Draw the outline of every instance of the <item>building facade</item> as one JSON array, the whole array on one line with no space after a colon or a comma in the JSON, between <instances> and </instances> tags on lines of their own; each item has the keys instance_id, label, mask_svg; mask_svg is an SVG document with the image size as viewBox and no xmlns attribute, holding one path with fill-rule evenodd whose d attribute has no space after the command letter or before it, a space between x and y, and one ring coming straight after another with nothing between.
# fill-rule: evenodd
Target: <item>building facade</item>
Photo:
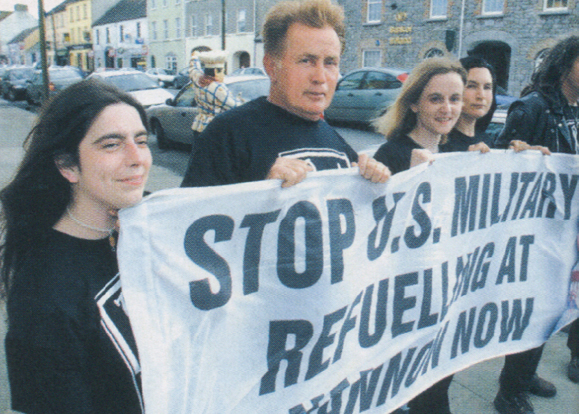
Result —
<instances>
[{"instance_id":1,"label":"building facade","mask_svg":"<svg viewBox=\"0 0 579 414\"><path fill-rule=\"evenodd\" d=\"M148 24L146 16L146 0L120 0L117 4L107 11L103 16L93 23L93 45L95 69L102 68L121 68L128 67L144 69L147 65L146 61L148 54Z\"/></svg>"},{"instance_id":2,"label":"building facade","mask_svg":"<svg viewBox=\"0 0 579 414\"><path fill-rule=\"evenodd\" d=\"M149 33L148 67L153 68L163 68L175 71L187 65L188 59L185 58L185 32L184 28L186 0L147 0L147 13Z\"/></svg>"},{"instance_id":3,"label":"building facade","mask_svg":"<svg viewBox=\"0 0 579 414\"><path fill-rule=\"evenodd\" d=\"M66 2L64 2L47 12L45 18L45 30L47 49L47 61L49 65L67 65L69 62L69 53L68 46L70 46L70 37L68 27L68 15L66 11Z\"/></svg>"},{"instance_id":4,"label":"building facade","mask_svg":"<svg viewBox=\"0 0 579 414\"><path fill-rule=\"evenodd\" d=\"M28 12L28 6L21 4L15 4L13 11L0 12L0 62L4 64L17 64L22 62L14 62L10 60L8 45L13 39L25 30L38 25L38 21Z\"/></svg>"},{"instance_id":5,"label":"building facade","mask_svg":"<svg viewBox=\"0 0 579 414\"><path fill-rule=\"evenodd\" d=\"M572 34L579 34L579 13L577 9L577 0L435 0L413 1L391 0L363 0L359 2L340 0L346 12L346 48L342 60L342 70L346 72L364 66L379 66L401 68L410 70L424 58L435 56L449 56L462 57L474 54L482 55L493 64L497 73L497 84L516 97L530 79L535 67L549 48L562 38Z\"/></svg>"},{"instance_id":6,"label":"building facade","mask_svg":"<svg viewBox=\"0 0 579 414\"><path fill-rule=\"evenodd\" d=\"M90 72L94 69L93 62L92 39L92 33L91 26L92 22L91 7L91 0L77 0L66 3L66 13L68 16L68 29L69 45L67 46L69 58L69 64Z\"/></svg>"}]
</instances>

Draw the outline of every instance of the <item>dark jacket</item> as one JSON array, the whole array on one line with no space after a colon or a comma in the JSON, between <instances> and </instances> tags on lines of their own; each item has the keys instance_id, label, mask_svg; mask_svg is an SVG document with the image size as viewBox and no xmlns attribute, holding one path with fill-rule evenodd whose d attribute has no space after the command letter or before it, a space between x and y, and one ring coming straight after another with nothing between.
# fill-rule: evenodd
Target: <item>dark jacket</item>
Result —
<instances>
[{"instance_id":1,"label":"dark jacket","mask_svg":"<svg viewBox=\"0 0 579 414\"><path fill-rule=\"evenodd\" d=\"M564 97L560 94L553 99L535 91L511 104L505 126L495 142L495 148L507 148L511 140L520 140L532 145L540 145L548 147L551 152L575 154L577 145L566 122L565 109L568 105Z\"/></svg>"}]
</instances>

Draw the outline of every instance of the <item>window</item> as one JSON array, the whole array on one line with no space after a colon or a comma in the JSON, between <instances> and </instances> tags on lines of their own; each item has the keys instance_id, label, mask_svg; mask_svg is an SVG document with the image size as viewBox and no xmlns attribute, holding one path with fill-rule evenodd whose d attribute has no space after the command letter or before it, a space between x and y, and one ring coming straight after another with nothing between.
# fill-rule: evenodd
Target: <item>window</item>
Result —
<instances>
[{"instance_id":1,"label":"window","mask_svg":"<svg viewBox=\"0 0 579 414\"><path fill-rule=\"evenodd\" d=\"M177 60L176 56L172 55L168 55L166 58L166 69L171 71L171 72L175 73L177 68Z\"/></svg>"},{"instance_id":2,"label":"window","mask_svg":"<svg viewBox=\"0 0 579 414\"><path fill-rule=\"evenodd\" d=\"M340 90L352 90L361 89L361 84L366 72L361 70L360 72L356 72L343 78L340 82L338 88Z\"/></svg>"},{"instance_id":3,"label":"window","mask_svg":"<svg viewBox=\"0 0 579 414\"><path fill-rule=\"evenodd\" d=\"M80 6L76 6L76 20L80 20Z\"/></svg>"},{"instance_id":4,"label":"window","mask_svg":"<svg viewBox=\"0 0 579 414\"><path fill-rule=\"evenodd\" d=\"M207 35L211 35L212 33L212 15L210 14L206 14L205 17L205 30L204 34Z\"/></svg>"},{"instance_id":5,"label":"window","mask_svg":"<svg viewBox=\"0 0 579 414\"><path fill-rule=\"evenodd\" d=\"M152 23L151 21L151 34L152 40L157 40L157 22L153 21Z\"/></svg>"},{"instance_id":6,"label":"window","mask_svg":"<svg viewBox=\"0 0 579 414\"><path fill-rule=\"evenodd\" d=\"M176 38L181 38L181 21L179 17L178 17L176 18L175 19L175 34Z\"/></svg>"},{"instance_id":7,"label":"window","mask_svg":"<svg viewBox=\"0 0 579 414\"><path fill-rule=\"evenodd\" d=\"M402 87L402 82L395 77L394 75L386 73L370 71L367 75L365 79L364 85L364 89L378 90L387 89L397 89Z\"/></svg>"},{"instance_id":8,"label":"window","mask_svg":"<svg viewBox=\"0 0 579 414\"><path fill-rule=\"evenodd\" d=\"M123 25L120 25L119 28L119 43L122 43L124 40L124 29Z\"/></svg>"},{"instance_id":9,"label":"window","mask_svg":"<svg viewBox=\"0 0 579 414\"><path fill-rule=\"evenodd\" d=\"M87 5L85 2L83 5L83 18L86 19L87 19Z\"/></svg>"},{"instance_id":10,"label":"window","mask_svg":"<svg viewBox=\"0 0 579 414\"><path fill-rule=\"evenodd\" d=\"M73 22L74 20L74 16L73 12L74 13L72 8L70 8L70 14L69 18L70 22Z\"/></svg>"},{"instance_id":11,"label":"window","mask_svg":"<svg viewBox=\"0 0 579 414\"><path fill-rule=\"evenodd\" d=\"M95 32L95 41L96 45L100 45L100 36L99 29L96 29Z\"/></svg>"},{"instance_id":12,"label":"window","mask_svg":"<svg viewBox=\"0 0 579 414\"><path fill-rule=\"evenodd\" d=\"M246 10L244 9L240 9L239 11L238 9L237 24L237 33L241 33L246 31Z\"/></svg>"},{"instance_id":13,"label":"window","mask_svg":"<svg viewBox=\"0 0 579 414\"><path fill-rule=\"evenodd\" d=\"M164 39L168 39L169 37L169 29L168 20L163 20L163 37Z\"/></svg>"},{"instance_id":14,"label":"window","mask_svg":"<svg viewBox=\"0 0 579 414\"><path fill-rule=\"evenodd\" d=\"M484 0L483 5L483 14L502 14L503 12L504 4L504 0Z\"/></svg>"},{"instance_id":15,"label":"window","mask_svg":"<svg viewBox=\"0 0 579 414\"><path fill-rule=\"evenodd\" d=\"M191 18L191 31L190 35L193 37L194 37L198 36L197 29L197 15L192 15Z\"/></svg>"},{"instance_id":16,"label":"window","mask_svg":"<svg viewBox=\"0 0 579 414\"><path fill-rule=\"evenodd\" d=\"M424 56L425 59L436 57L442 57L444 56L444 52L441 50L437 48L432 48L427 51Z\"/></svg>"},{"instance_id":17,"label":"window","mask_svg":"<svg viewBox=\"0 0 579 414\"><path fill-rule=\"evenodd\" d=\"M141 29L141 24L142 23L138 22L136 24L136 34L137 38L141 38L142 34Z\"/></svg>"},{"instance_id":18,"label":"window","mask_svg":"<svg viewBox=\"0 0 579 414\"><path fill-rule=\"evenodd\" d=\"M111 43L110 38L110 31L108 27L106 29L106 43L110 44Z\"/></svg>"},{"instance_id":19,"label":"window","mask_svg":"<svg viewBox=\"0 0 579 414\"><path fill-rule=\"evenodd\" d=\"M443 18L447 16L447 0L431 0L431 18Z\"/></svg>"},{"instance_id":20,"label":"window","mask_svg":"<svg viewBox=\"0 0 579 414\"><path fill-rule=\"evenodd\" d=\"M162 6L164 7L168 7L168 0L162 0Z\"/></svg>"},{"instance_id":21,"label":"window","mask_svg":"<svg viewBox=\"0 0 579 414\"><path fill-rule=\"evenodd\" d=\"M568 1L566 0L545 0L544 7L545 10L550 10L548 11L555 10L566 10L568 7Z\"/></svg>"},{"instance_id":22,"label":"window","mask_svg":"<svg viewBox=\"0 0 579 414\"><path fill-rule=\"evenodd\" d=\"M381 65L381 51L379 50L364 50L363 53L363 66L366 67L380 67Z\"/></svg>"},{"instance_id":23,"label":"window","mask_svg":"<svg viewBox=\"0 0 579 414\"><path fill-rule=\"evenodd\" d=\"M151 9L156 9L156 0L149 0L149 2Z\"/></svg>"},{"instance_id":24,"label":"window","mask_svg":"<svg viewBox=\"0 0 579 414\"><path fill-rule=\"evenodd\" d=\"M381 22L382 0L368 0L367 3L367 22L370 23Z\"/></svg>"}]
</instances>

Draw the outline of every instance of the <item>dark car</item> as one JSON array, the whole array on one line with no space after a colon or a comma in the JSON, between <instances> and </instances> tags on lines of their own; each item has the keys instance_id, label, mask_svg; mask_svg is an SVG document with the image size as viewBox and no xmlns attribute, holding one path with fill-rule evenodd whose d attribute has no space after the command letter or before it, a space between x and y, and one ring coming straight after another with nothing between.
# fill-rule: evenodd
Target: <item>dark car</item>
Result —
<instances>
[{"instance_id":1,"label":"dark car","mask_svg":"<svg viewBox=\"0 0 579 414\"><path fill-rule=\"evenodd\" d=\"M496 99L497 105L499 108L506 109L510 106L510 104L517 100L517 98L508 94L508 93L505 89L500 86L497 86Z\"/></svg>"},{"instance_id":2,"label":"dark car","mask_svg":"<svg viewBox=\"0 0 579 414\"><path fill-rule=\"evenodd\" d=\"M152 130L156 135L159 148L164 149L171 147L175 143L185 144L185 146L190 147L194 138L194 132L191 128L194 118L198 111L194 97L195 91L192 83L188 83L173 99L168 99L166 104L153 106L147 109L148 117ZM247 102L261 96L265 96L269 93L270 81L268 77L262 76L227 76L224 81L227 85L231 93Z\"/></svg>"},{"instance_id":3,"label":"dark car","mask_svg":"<svg viewBox=\"0 0 579 414\"><path fill-rule=\"evenodd\" d=\"M329 121L352 122L369 123L380 115L394 102L400 91L404 82L408 76L408 71L396 69L378 68L363 68L349 72L338 83L332 102L325 112L325 118Z\"/></svg>"},{"instance_id":4,"label":"dark car","mask_svg":"<svg viewBox=\"0 0 579 414\"><path fill-rule=\"evenodd\" d=\"M173 87L177 89L181 89L182 88L187 84L188 84L190 80L189 73L189 68L187 67L188 68L181 69L175 76L173 83Z\"/></svg>"},{"instance_id":5,"label":"dark car","mask_svg":"<svg viewBox=\"0 0 579 414\"><path fill-rule=\"evenodd\" d=\"M29 67L13 67L6 70L2 76L1 85L1 89L3 98L13 101L24 99L27 84L27 80L31 79L34 73L33 69Z\"/></svg>"},{"instance_id":6,"label":"dark car","mask_svg":"<svg viewBox=\"0 0 579 414\"><path fill-rule=\"evenodd\" d=\"M48 75L49 79L48 88L49 96L52 96L56 94L66 87L82 80L83 78L80 72L75 67L63 67L53 66L48 68ZM31 80L27 83L26 92L25 96L28 103L32 105L35 104L40 105L43 101L43 96L44 85L42 71L35 71L34 75Z\"/></svg>"}]
</instances>

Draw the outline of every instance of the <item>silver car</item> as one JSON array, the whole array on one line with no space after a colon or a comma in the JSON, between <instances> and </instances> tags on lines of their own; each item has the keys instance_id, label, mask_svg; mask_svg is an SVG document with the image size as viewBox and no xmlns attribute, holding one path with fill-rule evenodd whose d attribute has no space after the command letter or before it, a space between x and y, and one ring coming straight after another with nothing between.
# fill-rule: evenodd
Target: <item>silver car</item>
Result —
<instances>
[{"instance_id":1,"label":"silver car","mask_svg":"<svg viewBox=\"0 0 579 414\"><path fill-rule=\"evenodd\" d=\"M395 69L377 68L361 68L348 73L338 83L332 102L325 112L325 120L331 121L369 123L380 115L394 102L400 91L404 82L408 76L408 71Z\"/></svg>"},{"instance_id":2,"label":"silver car","mask_svg":"<svg viewBox=\"0 0 579 414\"><path fill-rule=\"evenodd\" d=\"M181 89L174 99L167 99L166 104L154 106L147 109L148 118L152 131L157 137L157 142L160 149L166 149L172 147L177 143L184 144L188 147L192 145L195 138L195 133L191 128L194 118L198 111L194 97L195 93L193 84L190 83ZM235 96L247 102L261 96L266 96L269 92L270 81L267 76L236 76L226 77L224 82Z\"/></svg>"}]
</instances>

